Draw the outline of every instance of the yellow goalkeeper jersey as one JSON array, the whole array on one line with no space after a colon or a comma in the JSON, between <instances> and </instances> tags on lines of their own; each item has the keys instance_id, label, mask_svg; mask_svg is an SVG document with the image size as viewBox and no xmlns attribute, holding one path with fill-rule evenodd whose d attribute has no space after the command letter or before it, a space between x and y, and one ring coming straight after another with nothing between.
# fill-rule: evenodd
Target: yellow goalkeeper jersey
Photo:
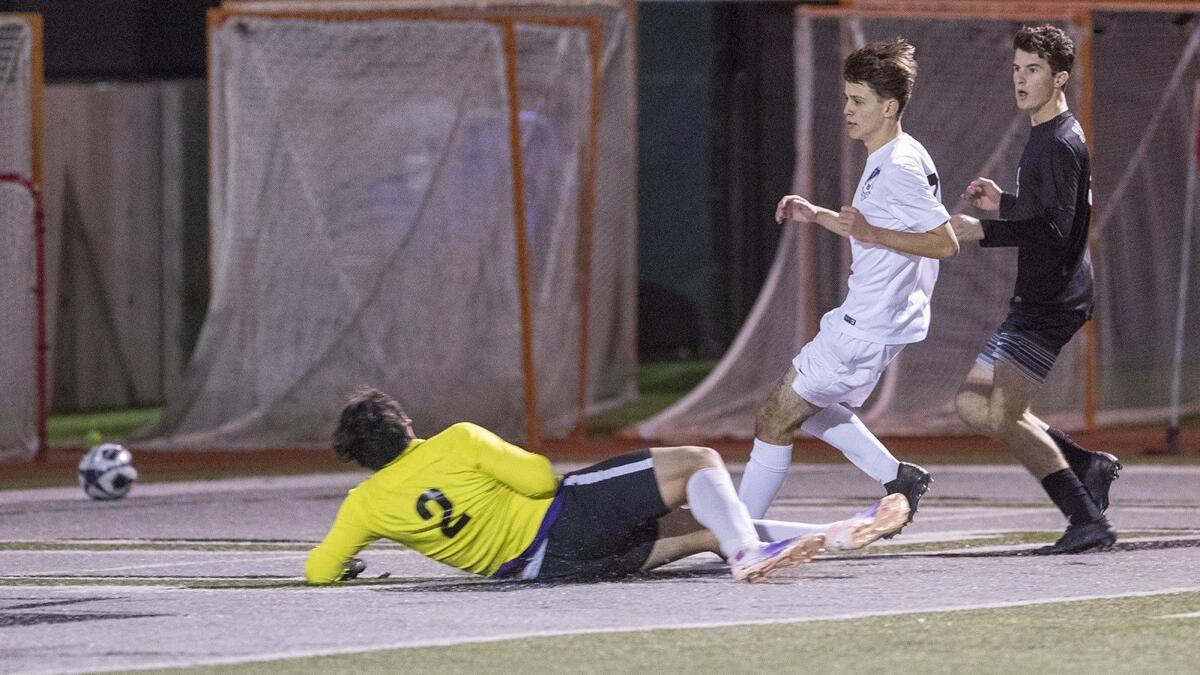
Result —
<instances>
[{"instance_id":1,"label":"yellow goalkeeper jersey","mask_svg":"<svg viewBox=\"0 0 1200 675\"><path fill-rule=\"evenodd\" d=\"M349 491L325 540L310 552L304 569L307 581L317 584L336 582L348 560L371 542L383 538L394 540L442 563L477 574L491 575L504 563L520 555L531 544L557 490L559 480L546 457L523 450L481 427L470 423L458 423L427 440L414 439L399 457Z\"/></svg>"}]
</instances>

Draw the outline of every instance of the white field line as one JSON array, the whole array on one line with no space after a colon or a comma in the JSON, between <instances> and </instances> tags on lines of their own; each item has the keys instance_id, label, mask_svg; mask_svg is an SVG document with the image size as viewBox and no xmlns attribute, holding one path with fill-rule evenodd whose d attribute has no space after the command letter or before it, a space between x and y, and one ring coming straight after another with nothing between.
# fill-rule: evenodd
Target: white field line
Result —
<instances>
[{"instance_id":1,"label":"white field line","mask_svg":"<svg viewBox=\"0 0 1200 675\"><path fill-rule=\"evenodd\" d=\"M1169 619L1192 618L1200 618L1200 611L1195 612L1170 615L1164 615L1155 618L1164 619Z\"/></svg>"},{"instance_id":2,"label":"white field line","mask_svg":"<svg viewBox=\"0 0 1200 675\"><path fill-rule=\"evenodd\" d=\"M930 464L922 466L937 478L938 474L971 475L979 474L1029 477L1028 469L1016 464ZM1164 475L1176 476L1190 474L1200 475L1200 465L1190 464L1186 465L1126 465L1121 471L1121 476L1134 475L1145 475L1149 476ZM790 472L807 474L844 473L851 465L847 463L832 462L828 463L793 463L790 467ZM744 471L745 464L740 462L727 462L726 466L733 472L738 473Z\"/></svg>"},{"instance_id":3,"label":"white field line","mask_svg":"<svg viewBox=\"0 0 1200 675\"><path fill-rule=\"evenodd\" d=\"M130 570L138 570L205 565L211 565L215 562L226 562L242 564L261 562L271 562L285 560L294 560L303 554L296 552L286 555L273 555L248 558L244 557L234 558L227 561L215 561L211 558L182 562L170 562L110 567L92 568L81 570L59 570L37 573L37 577L44 577L66 575L81 575Z\"/></svg>"},{"instance_id":4,"label":"white field line","mask_svg":"<svg viewBox=\"0 0 1200 675\"><path fill-rule=\"evenodd\" d=\"M130 666L126 665L92 672L106 672L236 664L366 653L391 650L426 647L445 647L469 644L483 644L523 639L581 635L636 633L658 630L681 630L811 623L826 621L843 621L884 616L955 612L1101 600L1200 592L1200 586L1194 586L1148 591L1063 597L957 606L945 606L875 612L863 612L821 617L738 621L653 624L629 628L607 628L527 631L481 637L469 637L419 641L403 641L381 645L327 649L295 650L244 656L210 659L204 658L191 661L167 661Z\"/></svg>"},{"instance_id":5,"label":"white field line","mask_svg":"<svg viewBox=\"0 0 1200 675\"><path fill-rule=\"evenodd\" d=\"M970 519L1049 514L1058 514L1057 510L1052 505L1047 507L978 509L973 507L969 510L961 511L956 509L934 510L930 508L928 514L924 508L918 512L915 522L922 525L928 523L966 520Z\"/></svg>"}]
</instances>

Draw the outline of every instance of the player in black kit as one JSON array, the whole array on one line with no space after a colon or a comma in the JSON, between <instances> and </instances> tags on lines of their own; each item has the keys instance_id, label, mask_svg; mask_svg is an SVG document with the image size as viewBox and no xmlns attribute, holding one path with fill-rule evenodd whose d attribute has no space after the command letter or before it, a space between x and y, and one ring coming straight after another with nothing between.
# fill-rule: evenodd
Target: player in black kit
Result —
<instances>
[{"instance_id":1,"label":"player in black kit","mask_svg":"<svg viewBox=\"0 0 1200 675\"><path fill-rule=\"evenodd\" d=\"M1058 542L1037 551L1048 555L1110 548L1117 538L1105 515L1109 488L1121 466L1114 455L1082 449L1063 432L1049 426L1028 409L1065 343L1090 319L1093 302L1093 275L1088 243L1090 207L1090 169L1083 128L1068 109L1064 92L1075 56L1071 38L1056 27L1045 25L1018 31L1014 38L1013 80L1018 108L1030 114L1032 129L1019 163L1016 194L1005 193L988 178L977 178L968 185L964 197L983 211L999 211L1000 219L981 220L960 213L950 220L959 241L979 240L982 247L1018 247L1018 274L1008 316L988 341L955 398L960 417L974 429L1005 443L1041 484L1070 523Z\"/></svg>"}]
</instances>

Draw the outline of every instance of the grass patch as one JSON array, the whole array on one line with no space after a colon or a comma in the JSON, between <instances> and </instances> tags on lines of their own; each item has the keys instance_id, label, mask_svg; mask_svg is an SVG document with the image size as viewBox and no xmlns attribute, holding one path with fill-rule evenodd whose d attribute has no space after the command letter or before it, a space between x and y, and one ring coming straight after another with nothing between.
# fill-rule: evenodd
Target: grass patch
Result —
<instances>
[{"instance_id":1,"label":"grass patch","mask_svg":"<svg viewBox=\"0 0 1200 675\"><path fill-rule=\"evenodd\" d=\"M47 421L47 429L48 443L50 447L84 447L90 445L89 435L98 434L103 440L119 442L125 440L136 430L158 422L163 409L155 407L134 409L61 414L51 415Z\"/></svg>"},{"instance_id":2,"label":"grass patch","mask_svg":"<svg viewBox=\"0 0 1200 675\"><path fill-rule=\"evenodd\" d=\"M668 629L521 639L443 647L415 648L187 669L199 673L395 672L399 666L406 672L548 673L583 672L769 672L858 673L879 669L901 655L904 663L917 664L922 672L945 673L979 672L1130 673L1194 672L1197 655L1194 639L1200 618L1163 618L1200 611L1200 593L1192 592L1141 597L1066 602L988 609L918 613L848 620L831 620L760 626L738 626L698 629Z\"/></svg>"},{"instance_id":3,"label":"grass patch","mask_svg":"<svg viewBox=\"0 0 1200 675\"><path fill-rule=\"evenodd\" d=\"M663 410L684 396L703 380L718 362L710 360L692 361L645 363L639 365L637 375L639 398L609 412L588 418L588 433L595 435L609 435L624 427L649 417Z\"/></svg>"}]
</instances>

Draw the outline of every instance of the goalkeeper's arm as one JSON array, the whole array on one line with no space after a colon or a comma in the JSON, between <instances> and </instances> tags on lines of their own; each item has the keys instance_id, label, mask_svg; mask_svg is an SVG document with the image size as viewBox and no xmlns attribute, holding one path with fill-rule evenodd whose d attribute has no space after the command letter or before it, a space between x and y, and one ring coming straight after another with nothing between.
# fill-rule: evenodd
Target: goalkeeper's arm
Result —
<instances>
[{"instance_id":1,"label":"goalkeeper's arm","mask_svg":"<svg viewBox=\"0 0 1200 675\"><path fill-rule=\"evenodd\" d=\"M378 537L359 525L355 513L354 506L349 499L342 506L329 532L321 543L310 552L305 565L305 576L308 583L322 585L353 578L365 569L365 564L354 556Z\"/></svg>"}]
</instances>

